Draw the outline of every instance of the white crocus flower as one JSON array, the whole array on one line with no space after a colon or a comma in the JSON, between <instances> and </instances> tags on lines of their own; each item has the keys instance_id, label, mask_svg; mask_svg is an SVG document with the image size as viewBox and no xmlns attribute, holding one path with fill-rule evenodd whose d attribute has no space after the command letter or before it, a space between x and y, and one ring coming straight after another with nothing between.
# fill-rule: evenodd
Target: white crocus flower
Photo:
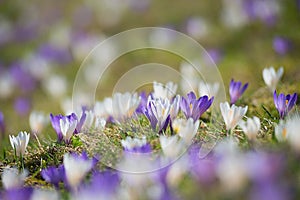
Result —
<instances>
[{"instance_id":1,"label":"white crocus flower","mask_svg":"<svg viewBox=\"0 0 300 200\"><path fill-rule=\"evenodd\" d=\"M153 97L156 98L170 99L174 96L175 96L177 89L178 85L172 82L169 82L165 85L164 85L161 83L153 82L153 88L154 92L153 93Z\"/></svg>"},{"instance_id":2,"label":"white crocus flower","mask_svg":"<svg viewBox=\"0 0 300 200\"><path fill-rule=\"evenodd\" d=\"M287 140L291 146L295 151L300 152L300 137L299 133L300 127L300 116L298 115L296 115L291 118L287 119L286 124L286 136ZM284 135L284 132L283 133Z\"/></svg>"},{"instance_id":3,"label":"white crocus flower","mask_svg":"<svg viewBox=\"0 0 300 200\"><path fill-rule=\"evenodd\" d=\"M243 117L246 113L248 108L248 106L244 107L239 107L233 104L230 108L230 106L228 102L223 102L225 103L220 103L221 114L222 114L224 121L226 125L226 130L231 130L235 128L235 127Z\"/></svg>"},{"instance_id":4,"label":"white crocus flower","mask_svg":"<svg viewBox=\"0 0 300 200\"><path fill-rule=\"evenodd\" d=\"M286 125L284 121L282 120L280 120L279 124L275 126L275 135L277 140L281 142L285 141L287 137L288 134L287 133Z\"/></svg>"},{"instance_id":5,"label":"white crocus flower","mask_svg":"<svg viewBox=\"0 0 300 200\"><path fill-rule=\"evenodd\" d=\"M150 103L152 104L151 109L151 110L153 114L157 120L160 128L164 126L164 124L170 113L171 109L171 105L169 100L168 99L164 99L158 98L160 99L151 99L151 96L149 96L148 100L148 104Z\"/></svg>"},{"instance_id":6,"label":"white crocus flower","mask_svg":"<svg viewBox=\"0 0 300 200\"><path fill-rule=\"evenodd\" d=\"M205 96L208 96L210 98L214 96L214 97L217 96L218 92L219 92L220 84L216 82L214 83L206 83L202 81L199 82L198 91L200 97L207 95Z\"/></svg>"},{"instance_id":7,"label":"white crocus flower","mask_svg":"<svg viewBox=\"0 0 300 200\"><path fill-rule=\"evenodd\" d=\"M59 200L60 198L58 192L55 190L49 190L35 189L33 192L32 197L31 195L31 200Z\"/></svg>"},{"instance_id":8,"label":"white crocus flower","mask_svg":"<svg viewBox=\"0 0 300 200\"><path fill-rule=\"evenodd\" d=\"M121 93L115 93L112 98L113 113L112 115L114 119L119 120L126 118L130 118L133 114L138 106L140 102L140 98L136 93L132 94L128 92L127 92L123 94Z\"/></svg>"},{"instance_id":9,"label":"white crocus flower","mask_svg":"<svg viewBox=\"0 0 300 200\"><path fill-rule=\"evenodd\" d=\"M95 104L94 109L94 114L99 117L109 118L107 117L112 116L113 112L113 107L112 98L105 98L104 100L100 102L101 101L97 101Z\"/></svg>"},{"instance_id":10,"label":"white crocus flower","mask_svg":"<svg viewBox=\"0 0 300 200\"><path fill-rule=\"evenodd\" d=\"M172 124L172 127L173 129L185 142L187 144L191 143L192 138L196 135L199 125L200 121L198 119L194 124L194 120L191 118L187 119L189 120L183 119L175 119Z\"/></svg>"},{"instance_id":11,"label":"white crocus flower","mask_svg":"<svg viewBox=\"0 0 300 200\"><path fill-rule=\"evenodd\" d=\"M160 144L163 152L166 157L171 158L175 158L181 155L179 154L182 153L184 149L184 147L183 143L180 142L178 136L174 135L174 136L169 137L162 135L161 135L159 139L160 140Z\"/></svg>"},{"instance_id":12,"label":"white crocus flower","mask_svg":"<svg viewBox=\"0 0 300 200\"><path fill-rule=\"evenodd\" d=\"M86 160L69 154L65 154L63 160L65 170L66 178L68 182L68 184L72 187L70 188L76 189L77 187L86 175L92 168L93 165L92 160L88 159Z\"/></svg>"},{"instance_id":13,"label":"white crocus flower","mask_svg":"<svg viewBox=\"0 0 300 200\"><path fill-rule=\"evenodd\" d=\"M277 72L274 71L276 70L272 67L269 68L265 68L263 71L263 78L265 83L271 91L272 92L274 92L278 83L282 76L284 72L283 66L282 68L281 66Z\"/></svg>"},{"instance_id":14,"label":"white crocus flower","mask_svg":"<svg viewBox=\"0 0 300 200\"><path fill-rule=\"evenodd\" d=\"M23 186L25 178L26 178L28 174L27 170L26 172L25 170L20 173L19 174L19 170L15 168L4 168L2 175L2 183L4 188L7 189L20 188Z\"/></svg>"},{"instance_id":15,"label":"white crocus flower","mask_svg":"<svg viewBox=\"0 0 300 200\"><path fill-rule=\"evenodd\" d=\"M77 120L70 120L67 118L62 118L61 120L60 118L59 124L60 122L60 126L64 141L69 142L76 128L77 124Z\"/></svg>"},{"instance_id":16,"label":"white crocus flower","mask_svg":"<svg viewBox=\"0 0 300 200\"><path fill-rule=\"evenodd\" d=\"M174 120L177 116L179 111L180 105L180 99L181 101L180 95L176 95L176 96L173 101L170 105L170 116L171 120Z\"/></svg>"},{"instance_id":17,"label":"white crocus flower","mask_svg":"<svg viewBox=\"0 0 300 200\"><path fill-rule=\"evenodd\" d=\"M51 97L56 98L60 98L64 96L66 94L68 85L66 78L63 76L57 75L53 75L49 77L48 78L43 80L43 87L45 90Z\"/></svg>"},{"instance_id":18,"label":"white crocus flower","mask_svg":"<svg viewBox=\"0 0 300 200\"><path fill-rule=\"evenodd\" d=\"M132 138L128 136L127 136L125 140L121 140L121 142L122 146L126 149L130 149L129 150L134 148L137 147L141 147L147 144L147 141L145 136L144 135L141 139L137 138Z\"/></svg>"},{"instance_id":19,"label":"white crocus flower","mask_svg":"<svg viewBox=\"0 0 300 200\"><path fill-rule=\"evenodd\" d=\"M254 140L256 137L256 136L260 129L261 124L260 123L260 119L258 117L254 116L253 118L248 118L247 121L240 120L239 125L250 140Z\"/></svg>"},{"instance_id":20,"label":"white crocus flower","mask_svg":"<svg viewBox=\"0 0 300 200\"><path fill-rule=\"evenodd\" d=\"M104 129L106 124L106 120L103 118L96 116L95 119L95 124L94 122L95 129L99 130L103 130Z\"/></svg>"},{"instance_id":21,"label":"white crocus flower","mask_svg":"<svg viewBox=\"0 0 300 200\"><path fill-rule=\"evenodd\" d=\"M26 132L21 131L21 133L20 131L17 137L16 137L12 135L9 135L10 142L13 149L15 149L17 157L18 156L22 156L22 158L24 154L28 144L30 138L30 134Z\"/></svg>"},{"instance_id":22,"label":"white crocus flower","mask_svg":"<svg viewBox=\"0 0 300 200\"><path fill-rule=\"evenodd\" d=\"M86 117L82 127L84 129L90 129L92 126L94 122L95 118L94 112L90 110L89 111L85 111L85 113Z\"/></svg>"},{"instance_id":23,"label":"white crocus flower","mask_svg":"<svg viewBox=\"0 0 300 200\"><path fill-rule=\"evenodd\" d=\"M36 111L32 111L30 114L29 119L29 124L31 129L33 133L40 133L48 123L49 121L49 117L44 115L44 113Z\"/></svg>"}]
</instances>

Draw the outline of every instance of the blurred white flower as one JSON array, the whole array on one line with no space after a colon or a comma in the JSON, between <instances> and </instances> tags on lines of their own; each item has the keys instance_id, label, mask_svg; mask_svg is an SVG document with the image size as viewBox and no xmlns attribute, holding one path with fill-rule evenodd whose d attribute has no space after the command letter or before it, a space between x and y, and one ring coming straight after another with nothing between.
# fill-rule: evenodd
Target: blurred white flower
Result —
<instances>
[{"instance_id":1,"label":"blurred white flower","mask_svg":"<svg viewBox=\"0 0 300 200\"><path fill-rule=\"evenodd\" d=\"M93 126L95 118L94 112L91 110L86 110L85 113L86 117L84 122L82 126L82 129L89 129Z\"/></svg>"},{"instance_id":2,"label":"blurred white flower","mask_svg":"<svg viewBox=\"0 0 300 200\"><path fill-rule=\"evenodd\" d=\"M71 188L75 189L80 183L86 175L92 168L93 164L92 160L88 159L86 159L86 160L79 157L68 154L65 154L63 160L63 162L65 170L66 178L68 182L68 183L71 187Z\"/></svg>"},{"instance_id":3,"label":"blurred white flower","mask_svg":"<svg viewBox=\"0 0 300 200\"><path fill-rule=\"evenodd\" d=\"M226 26L230 27L231 28L238 28L243 26L249 22L249 20L246 12L244 11L243 6L243 0L223 0L223 5L222 3L223 8L221 18Z\"/></svg>"},{"instance_id":4,"label":"blurred white flower","mask_svg":"<svg viewBox=\"0 0 300 200\"><path fill-rule=\"evenodd\" d=\"M239 125L250 140L252 140L256 139L257 133L259 132L261 124L260 123L260 119L258 117L254 116L253 118L248 118L247 121L241 120L239 123Z\"/></svg>"},{"instance_id":5,"label":"blurred white flower","mask_svg":"<svg viewBox=\"0 0 300 200\"><path fill-rule=\"evenodd\" d=\"M228 102L223 102L225 103L220 103L221 114L222 114L224 121L226 125L226 130L231 130L235 128L235 127L244 116L246 114L248 107L249 106L243 107L239 107L233 104L230 108L230 106Z\"/></svg>"},{"instance_id":6,"label":"blurred white flower","mask_svg":"<svg viewBox=\"0 0 300 200\"><path fill-rule=\"evenodd\" d=\"M280 120L279 124L275 126L275 135L277 140L281 142L285 141L287 137L288 134L287 129L286 123L282 120Z\"/></svg>"},{"instance_id":7,"label":"blurred white flower","mask_svg":"<svg viewBox=\"0 0 300 200\"><path fill-rule=\"evenodd\" d=\"M32 131L32 132L37 134L40 133L49 122L49 117L44 114L44 113L36 111L32 111L30 114L29 119L29 124Z\"/></svg>"},{"instance_id":8,"label":"blurred white flower","mask_svg":"<svg viewBox=\"0 0 300 200\"><path fill-rule=\"evenodd\" d=\"M29 173L25 170L20 173L19 174L19 170L15 168L4 168L2 175L2 183L4 188L7 189L19 188L23 186L25 178L26 178L28 174Z\"/></svg>"},{"instance_id":9,"label":"blurred white flower","mask_svg":"<svg viewBox=\"0 0 300 200\"><path fill-rule=\"evenodd\" d=\"M96 116L95 119L95 125L94 123L95 129L99 130L103 130L104 129L106 124L106 120L103 118Z\"/></svg>"},{"instance_id":10,"label":"blurred white flower","mask_svg":"<svg viewBox=\"0 0 300 200\"><path fill-rule=\"evenodd\" d=\"M58 192L55 190L49 190L35 189L33 192L32 197L31 195L31 200L59 200L60 198Z\"/></svg>"},{"instance_id":11,"label":"blurred white flower","mask_svg":"<svg viewBox=\"0 0 300 200\"><path fill-rule=\"evenodd\" d=\"M179 156L183 152L184 148L184 144L181 142L180 141L177 135L171 136L169 137L162 135L159 138L161 147L163 152L166 157L171 158L175 158Z\"/></svg>"},{"instance_id":12,"label":"blurred white flower","mask_svg":"<svg viewBox=\"0 0 300 200\"><path fill-rule=\"evenodd\" d=\"M15 149L17 157L18 156L23 156L27 147L30 138L30 134L25 131L21 131L21 133L20 131L17 137L16 137L12 135L9 135L10 142L13 149Z\"/></svg>"},{"instance_id":13,"label":"blurred white flower","mask_svg":"<svg viewBox=\"0 0 300 200\"><path fill-rule=\"evenodd\" d=\"M205 95L209 97L210 98L214 96L215 97L216 97L219 91L220 85L218 82L212 83L206 83L202 81L200 81L198 87L198 92L200 97L205 96Z\"/></svg>"},{"instance_id":14,"label":"blurred white flower","mask_svg":"<svg viewBox=\"0 0 300 200\"><path fill-rule=\"evenodd\" d=\"M95 103L94 108L94 112L96 116L100 117L107 118L113 114L113 111L112 98L105 98L102 102L98 101Z\"/></svg>"},{"instance_id":15,"label":"blurred white flower","mask_svg":"<svg viewBox=\"0 0 300 200\"><path fill-rule=\"evenodd\" d=\"M298 115L296 115L292 117L288 119L287 118L286 125L286 136L287 140L291 146L294 150L300 153L300 137L299 133L300 127L300 116Z\"/></svg>"},{"instance_id":16,"label":"blurred white flower","mask_svg":"<svg viewBox=\"0 0 300 200\"><path fill-rule=\"evenodd\" d=\"M238 155L229 155L224 157L218 164L216 172L222 185L224 190L229 192L233 192L240 191L241 188L244 188L245 184L246 184L248 179L247 172L246 164L245 160L242 155L236 154Z\"/></svg>"},{"instance_id":17,"label":"blurred white flower","mask_svg":"<svg viewBox=\"0 0 300 200\"><path fill-rule=\"evenodd\" d=\"M209 32L209 28L208 24L204 18L198 17L192 17L194 18L190 18L187 22L186 28L187 34L198 40L206 36Z\"/></svg>"},{"instance_id":18,"label":"blurred white flower","mask_svg":"<svg viewBox=\"0 0 300 200\"><path fill-rule=\"evenodd\" d=\"M272 92L274 92L278 83L282 76L284 72L284 71L283 67L280 67L276 73L275 69L272 67L268 67L270 68L265 68L263 71L263 78L265 83L271 91Z\"/></svg>"},{"instance_id":19,"label":"blurred white flower","mask_svg":"<svg viewBox=\"0 0 300 200\"><path fill-rule=\"evenodd\" d=\"M15 87L14 81L11 75L7 72L2 74L0 74L0 98L7 98L11 96L14 90L14 85Z\"/></svg>"},{"instance_id":20,"label":"blurred white flower","mask_svg":"<svg viewBox=\"0 0 300 200\"><path fill-rule=\"evenodd\" d=\"M34 55L30 55L25 59L25 63L24 68L34 77L39 80L42 80L49 76L50 70L50 63L44 59L40 56L36 55L32 54Z\"/></svg>"},{"instance_id":21,"label":"blurred white flower","mask_svg":"<svg viewBox=\"0 0 300 200\"><path fill-rule=\"evenodd\" d=\"M178 87L177 84L173 83L174 82L169 82L165 85L162 84L154 81L153 84L153 91L154 89L153 96L155 98L170 99L174 96L176 95L177 87Z\"/></svg>"},{"instance_id":22,"label":"blurred white flower","mask_svg":"<svg viewBox=\"0 0 300 200\"><path fill-rule=\"evenodd\" d=\"M188 120L184 119L175 119L172 124L172 127L175 133L176 133L184 140L186 144L190 144L193 138L196 135L200 122L198 119L194 124L194 122L193 118L189 118Z\"/></svg>"},{"instance_id":23,"label":"blurred white flower","mask_svg":"<svg viewBox=\"0 0 300 200\"><path fill-rule=\"evenodd\" d=\"M181 76L180 85L181 91L185 94L186 94L192 91L197 91L198 85L200 78L197 71L191 64L186 62L182 62L180 66L180 70Z\"/></svg>"},{"instance_id":24,"label":"blurred white flower","mask_svg":"<svg viewBox=\"0 0 300 200\"><path fill-rule=\"evenodd\" d=\"M128 92L124 93L115 93L112 98L112 103L113 111L112 115L115 120L120 120L124 119L129 118L133 115L136 109L139 105L140 101L140 95L139 97L136 93L132 94Z\"/></svg>"},{"instance_id":25,"label":"blurred white flower","mask_svg":"<svg viewBox=\"0 0 300 200\"><path fill-rule=\"evenodd\" d=\"M124 149L129 149L129 150L134 148L137 147L141 147L147 144L147 141L145 136L144 135L141 139L137 138L132 138L128 136L124 139L126 140L121 140L121 143Z\"/></svg>"},{"instance_id":26,"label":"blurred white flower","mask_svg":"<svg viewBox=\"0 0 300 200\"><path fill-rule=\"evenodd\" d=\"M77 125L78 121L76 120L70 120L66 117L63 118L59 120L60 126L61 131L63 136L64 141L69 142L71 138L72 137Z\"/></svg>"},{"instance_id":27,"label":"blurred white flower","mask_svg":"<svg viewBox=\"0 0 300 200\"><path fill-rule=\"evenodd\" d=\"M48 79L43 80L43 87L48 94L54 98L58 98L62 97L66 94L67 90L67 81L65 77L63 76L55 75L53 75L47 78Z\"/></svg>"}]
</instances>

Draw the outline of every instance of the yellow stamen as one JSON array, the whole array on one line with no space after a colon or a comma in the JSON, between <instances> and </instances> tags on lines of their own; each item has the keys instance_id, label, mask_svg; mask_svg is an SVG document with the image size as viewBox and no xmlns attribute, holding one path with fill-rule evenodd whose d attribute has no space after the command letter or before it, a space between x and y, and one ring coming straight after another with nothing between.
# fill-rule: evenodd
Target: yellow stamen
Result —
<instances>
[{"instance_id":1,"label":"yellow stamen","mask_svg":"<svg viewBox=\"0 0 300 200\"><path fill-rule=\"evenodd\" d=\"M286 128L284 128L282 132L283 137L286 138L287 132Z\"/></svg>"},{"instance_id":2,"label":"yellow stamen","mask_svg":"<svg viewBox=\"0 0 300 200\"><path fill-rule=\"evenodd\" d=\"M285 103L287 104L285 105L287 105L289 101L287 99Z\"/></svg>"}]
</instances>

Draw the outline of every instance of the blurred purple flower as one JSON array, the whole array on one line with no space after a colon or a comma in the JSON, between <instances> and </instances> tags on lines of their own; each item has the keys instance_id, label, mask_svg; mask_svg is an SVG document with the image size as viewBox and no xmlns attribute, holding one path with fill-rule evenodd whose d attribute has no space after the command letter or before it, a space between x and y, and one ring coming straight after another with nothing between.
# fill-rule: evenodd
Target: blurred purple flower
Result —
<instances>
[{"instance_id":1,"label":"blurred purple flower","mask_svg":"<svg viewBox=\"0 0 300 200\"><path fill-rule=\"evenodd\" d=\"M29 99L20 97L21 98L17 98L14 103L14 108L17 113L22 116L27 115L31 107L31 103Z\"/></svg>"},{"instance_id":2,"label":"blurred purple flower","mask_svg":"<svg viewBox=\"0 0 300 200\"><path fill-rule=\"evenodd\" d=\"M199 144L195 144L189 149L188 156L189 154L190 167L192 176L198 181L206 186L208 186L212 184L216 179L216 163L213 157L209 155L205 158L200 159L199 156L201 145Z\"/></svg>"},{"instance_id":3,"label":"blurred purple flower","mask_svg":"<svg viewBox=\"0 0 300 200\"><path fill-rule=\"evenodd\" d=\"M21 90L25 92L32 91L36 88L36 81L28 71L24 70L22 66L23 64L20 62L15 62L17 63L13 63L10 67L10 72L14 80L14 81Z\"/></svg>"},{"instance_id":4,"label":"blurred purple flower","mask_svg":"<svg viewBox=\"0 0 300 200\"><path fill-rule=\"evenodd\" d=\"M80 188L79 189L80 192L88 193L93 196L98 195L102 195L107 196L115 194L115 192L120 183L120 178L118 174L118 173L111 171L107 170L103 172L94 172L91 177L91 182L88 184L84 185Z\"/></svg>"},{"instance_id":5,"label":"blurred purple flower","mask_svg":"<svg viewBox=\"0 0 300 200\"><path fill-rule=\"evenodd\" d=\"M64 116L60 114L59 115L55 115L55 117L51 112L50 117L50 118L52 126L56 132L58 137L58 142L61 142L63 139L63 134L61 129L60 120L64 120L70 122L70 123L76 120L77 122L78 120L78 119L75 113L69 114L71 115ZM75 134L76 130L76 128L74 132Z\"/></svg>"},{"instance_id":6,"label":"blurred purple flower","mask_svg":"<svg viewBox=\"0 0 300 200\"><path fill-rule=\"evenodd\" d=\"M25 24L24 21L22 21L18 22L14 29L14 33L13 37L15 42L24 42L32 40L38 36L38 25L33 23L30 23L30 19L28 22L27 20Z\"/></svg>"},{"instance_id":7,"label":"blurred purple flower","mask_svg":"<svg viewBox=\"0 0 300 200\"><path fill-rule=\"evenodd\" d=\"M273 39L273 48L277 54L281 55L285 55L291 48L291 44L289 40L283 37L280 37L278 36Z\"/></svg>"},{"instance_id":8,"label":"blurred purple flower","mask_svg":"<svg viewBox=\"0 0 300 200\"><path fill-rule=\"evenodd\" d=\"M283 93L279 94L277 98L277 94L276 90L275 90L273 98L274 98L274 102L275 106L279 113L281 119L283 119L291 110L296 104L297 100L297 94L295 93L292 95L289 94L285 96Z\"/></svg>"},{"instance_id":9,"label":"blurred purple flower","mask_svg":"<svg viewBox=\"0 0 300 200\"><path fill-rule=\"evenodd\" d=\"M149 8L150 4L150 0L130 0L129 3L130 8L135 11L140 12L144 12Z\"/></svg>"},{"instance_id":10,"label":"blurred purple flower","mask_svg":"<svg viewBox=\"0 0 300 200\"><path fill-rule=\"evenodd\" d=\"M72 58L70 52L66 49L60 48L62 47L57 47L53 45L49 44L44 44L40 46L38 50L38 55L47 60L61 64L66 64L72 61Z\"/></svg>"},{"instance_id":11,"label":"blurred purple flower","mask_svg":"<svg viewBox=\"0 0 300 200\"><path fill-rule=\"evenodd\" d=\"M46 182L53 184L56 188L57 190L59 187L59 183L65 181L65 172L64 165L61 165L57 167L53 166L51 166L46 168L41 171L41 175Z\"/></svg>"},{"instance_id":12,"label":"blurred purple flower","mask_svg":"<svg viewBox=\"0 0 300 200\"><path fill-rule=\"evenodd\" d=\"M30 200L31 196L33 192L33 188L29 187L21 187L23 188L10 189L5 191L1 197L0 199L11 200Z\"/></svg>"},{"instance_id":13,"label":"blurred purple flower","mask_svg":"<svg viewBox=\"0 0 300 200\"><path fill-rule=\"evenodd\" d=\"M265 200L263 199L282 200L291 199L291 193L288 193L285 188L286 187L281 186L277 183L273 182L269 182L267 183L257 184L253 186L253 187L250 194L250 200L255 200L260 199Z\"/></svg>"},{"instance_id":14,"label":"blurred purple flower","mask_svg":"<svg viewBox=\"0 0 300 200\"><path fill-rule=\"evenodd\" d=\"M230 97L231 101L231 104L237 103L235 102L240 98L247 88L248 87L248 83L246 83L243 87L242 84L240 81L236 82L235 82L233 78L230 83L229 90Z\"/></svg>"},{"instance_id":15,"label":"blurred purple flower","mask_svg":"<svg viewBox=\"0 0 300 200\"><path fill-rule=\"evenodd\" d=\"M147 106L147 103L148 97L146 93L147 92L141 92L140 95L140 103L136 110L136 113L141 114L143 114Z\"/></svg>"},{"instance_id":16,"label":"blurred purple flower","mask_svg":"<svg viewBox=\"0 0 300 200\"><path fill-rule=\"evenodd\" d=\"M194 121L198 120L203 113L212 105L214 98L213 96L210 100L207 95L200 97L201 98L197 99L195 94L193 93L195 92L191 92L187 94L187 98L181 97L180 107L182 111L185 115L187 119L189 118L193 118Z\"/></svg>"},{"instance_id":17,"label":"blurred purple flower","mask_svg":"<svg viewBox=\"0 0 300 200\"><path fill-rule=\"evenodd\" d=\"M0 133L3 134L5 133L5 125L4 116L2 112L0 110Z\"/></svg>"},{"instance_id":18,"label":"blurred purple flower","mask_svg":"<svg viewBox=\"0 0 300 200\"><path fill-rule=\"evenodd\" d=\"M218 63L219 63L222 58L222 56L223 56L221 51L217 49L209 49L207 53L208 53L210 57L213 61L213 62L217 64Z\"/></svg>"}]
</instances>

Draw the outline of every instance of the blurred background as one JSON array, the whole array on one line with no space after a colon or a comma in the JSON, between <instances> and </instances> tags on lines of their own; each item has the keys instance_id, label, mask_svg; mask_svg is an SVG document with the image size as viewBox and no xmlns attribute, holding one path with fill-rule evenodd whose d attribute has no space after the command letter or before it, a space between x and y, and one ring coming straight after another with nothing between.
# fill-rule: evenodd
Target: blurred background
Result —
<instances>
[{"instance_id":1,"label":"blurred background","mask_svg":"<svg viewBox=\"0 0 300 200\"><path fill-rule=\"evenodd\" d=\"M218 67L224 80L225 86L234 78L243 82L249 82L250 86L246 95L251 95L260 87L264 87L261 72L264 67L274 66L277 70L281 65L286 69L282 82L296 84L299 92L299 84L295 83L300 79L300 0L212 0L208 1L180 0L176 1L168 0L163 1L155 0L91 0L63 1L57 0L47 1L33 0L25 2L20 0L0 0L0 110L3 114L2 119L5 123L5 128L1 134L16 134L22 130L29 130L29 115L32 110L42 111L47 115L51 113L65 113L70 107L73 83L78 69L83 60L96 45L107 38L118 33L129 29L141 27L164 27L185 33L200 43L208 52ZM106 96L111 94L111 90L120 77L132 67L153 61L173 67L178 70L182 69L182 59L169 53L163 53L156 50L145 50L131 53L116 60L105 73L105 80L98 85L97 97L100 101ZM168 39L156 34L155 39L160 40Z\"/></svg>"}]
</instances>

